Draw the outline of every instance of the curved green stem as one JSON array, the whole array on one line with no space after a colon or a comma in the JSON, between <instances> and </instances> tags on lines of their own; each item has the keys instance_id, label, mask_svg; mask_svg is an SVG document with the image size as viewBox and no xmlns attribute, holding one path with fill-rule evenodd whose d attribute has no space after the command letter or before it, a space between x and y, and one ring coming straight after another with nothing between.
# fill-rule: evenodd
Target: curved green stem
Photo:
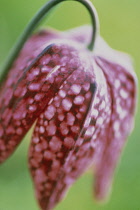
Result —
<instances>
[{"instance_id":1,"label":"curved green stem","mask_svg":"<svg viewBox=\"0 0 140 210\"><path fill-rule=\"evenodd\" d=\"M1 70L2 74L0 77L0 83L2 83L6 77L10 68L17 57L24 44L35 28L47 13L48 12L55 6L60 3L64 1L71 1L69 0L51 0L43 6L37 13L29 23L25 29L17 42L14 47L11 51L10 54L3 67ZM96 10L90 1L91 0L70 0L79 2L85 6L88 10L90 14L92 22L93 27L92 36L91 40L88 46L89 51L90 50L93 50L94 45L98 32L99 28L98 17Z\"/></svg>"}]
</instances>

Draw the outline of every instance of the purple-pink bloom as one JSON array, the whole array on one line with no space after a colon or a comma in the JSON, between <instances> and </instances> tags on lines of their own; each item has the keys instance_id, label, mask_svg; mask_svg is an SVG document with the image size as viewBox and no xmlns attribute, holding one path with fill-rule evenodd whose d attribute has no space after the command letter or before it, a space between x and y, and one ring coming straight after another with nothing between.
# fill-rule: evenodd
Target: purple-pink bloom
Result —
<instances>
[{"instance_id":1,"label":"purple-pink bloom","mask_svg":"<svg viewBox=\"0 0 140 210\"><path fill-rule=\"evenodd\" d=\"M128 55L116 51L110 48L101 37L98 36L94 51L92 52L85 48L91 35L91 29L87 25L70 31L62 32L58 32L51 30L44 30L35 34L27 41L13 65L5 81L0 88L0 163L4 162L13 152L33 124L35 124L29 151L29 166L35 187L36 195L42 210L48 210L53 208L64 196L67 190L80 175L92 164L94 164L94 171L95 183L94 190L96 199L103 199L110 188L112 181L113 173L127 138L132 129L136 102L136 77Z\"/></svg>"}]
</instances>

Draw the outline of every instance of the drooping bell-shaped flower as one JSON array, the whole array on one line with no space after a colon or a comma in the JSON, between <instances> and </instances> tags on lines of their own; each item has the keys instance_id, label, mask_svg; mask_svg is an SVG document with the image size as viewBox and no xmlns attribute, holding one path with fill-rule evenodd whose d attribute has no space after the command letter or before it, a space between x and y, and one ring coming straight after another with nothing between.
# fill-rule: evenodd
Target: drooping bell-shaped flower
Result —
<instances>
[{"instance_id":1,"label":"drooping bell-shaped flower","mask_svg":"<svg viewBox=\"0 0 140 210\"><path fill-rule=\"evenodd\" d=\"M94 169L95 184L94 189L96 198L100 199L104 198L111 184L113 173L122 150L128 136L132 128L136 101L136 77L131 64L130 58L126 55L110 48L99 35L97 38L93 52L88 50L85 46L92 37L91 27L85 26L61 33L51 30L44 30L36 33L26 42L23 48L11 67L9 73L1 84L0 91L0 162L5 161L13 152L33 124L35 124L29 151L29 166L34 183L36 192L36 196L39 202L41 209L46 210L52 209L64 196L66 191L72 184L91 164L95 165Z\"/></svg>"}]
</instances>

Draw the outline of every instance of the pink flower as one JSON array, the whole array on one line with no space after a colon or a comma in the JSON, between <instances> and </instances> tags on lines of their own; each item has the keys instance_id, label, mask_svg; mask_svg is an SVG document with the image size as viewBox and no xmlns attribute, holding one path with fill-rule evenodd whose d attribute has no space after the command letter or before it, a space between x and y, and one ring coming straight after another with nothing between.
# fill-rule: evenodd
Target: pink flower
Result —
<instances>
[{"instance_id":1,"label":"pink flower","mask_svg":"<svg viewBox=\"0 0 140 210\"><path fill-rule=\"evenodd\" d=\"M87 25L70 31L61 33L48 30L41 31L31 37L26 43L19 56L12 67L5 81L1 87L0 94L0 162L5 161L13 152L33 124L35 125L29 152L29 166L34 183L36 192L36 196L42 210L51 209L63 198L65 193L72 184L91 164L95 165L94 175L95 179L94 191L96 199L103 199L111 185L113 173L122 150L133 125L133 120L136 102L136 77L132 67L131 62L128 56L112 49L105 43L101 37L98 38L95 49L93 53L84 48L91 35L91 29Z\"/></svg>"}]
</instances>

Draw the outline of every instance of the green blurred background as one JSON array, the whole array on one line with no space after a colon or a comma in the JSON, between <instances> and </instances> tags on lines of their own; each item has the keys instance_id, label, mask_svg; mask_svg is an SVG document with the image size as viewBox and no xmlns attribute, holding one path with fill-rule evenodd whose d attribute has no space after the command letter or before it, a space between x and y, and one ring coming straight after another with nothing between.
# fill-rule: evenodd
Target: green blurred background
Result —
<instances>
[{"instance_id":1,"label":"green blurred background","mask_svg":"<svg viewBox=\"0 0 140 210\"><path fill-rule=\"evenodd\" d=\"M114 182L112 193L109 202L105 204L98 204L93 200L92 189L93 178L91 172L88 172L80 178L70 190L66 199L57 206L56 210L126 210L140 210L140 136L139 126L140 118L140 108L137 112L135 128L130 138L123 154L122 159L117 171ZM101 34L112 47L131 54L134 60L135 70L140 80L140 0L92 0L97 9L99 15L101 28ZM34 198L34 194L30 177L27 167L27 157L28 147L30 140L31 133L28 133L18 149L10 159L0 167L0 210L38 210L38 207ZM2 63L7 56L9 51L24 28L27 23L33 15L47 0L30 0L26 1L20 0L9 0L11 1L0 0L0 63ZM89 15L85 8L80 4L76 2L66 2L68 3L63 3L52 13L44 24L55 28L61 30L67 29L84 24L90 23ZM140 107L140 103L139 102L138 108Z\"/></svg>"}]
</instances>

